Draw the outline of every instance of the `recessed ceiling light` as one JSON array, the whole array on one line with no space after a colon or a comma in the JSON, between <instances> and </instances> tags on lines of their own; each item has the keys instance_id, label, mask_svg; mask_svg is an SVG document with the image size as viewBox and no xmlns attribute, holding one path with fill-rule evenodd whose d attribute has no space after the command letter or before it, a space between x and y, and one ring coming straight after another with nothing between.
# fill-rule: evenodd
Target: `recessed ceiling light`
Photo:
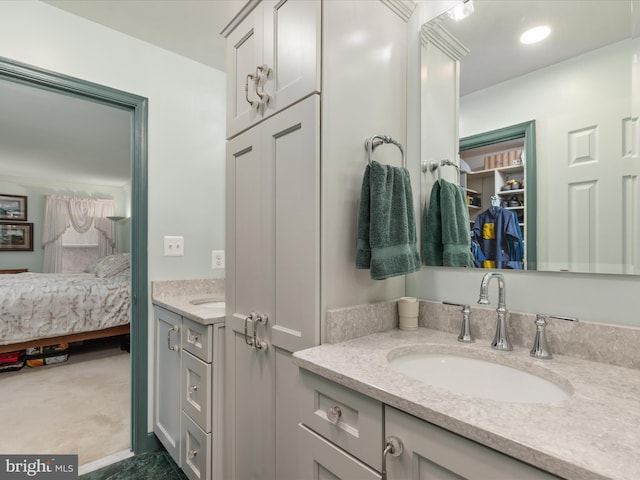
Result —
<instances>
[{"instance_id":1,"label":"recessed ceiling light","mask_svg":"<svg viewBox=\"0 0 640 480\"><path fill-rule=\"evenodd\" d=\"M474 10L473 0L464 0L463 3L458 4L457 6L451 9L447 12L448 16L456 22L462 20L472 14Z\"/></svg>"},{"instance_id":2,"label":"recessed ceiling light","mask_svg":"<svg viewBox=\"0 0 640 480\"><path fill-rule=\"evenodd\" d=\"M532 28L526 31L522 34L520 38L520 42L524 44L531 44L539 42L550 36L551 30L548 26L545 25Z\"/></svg>"}]
</instances>

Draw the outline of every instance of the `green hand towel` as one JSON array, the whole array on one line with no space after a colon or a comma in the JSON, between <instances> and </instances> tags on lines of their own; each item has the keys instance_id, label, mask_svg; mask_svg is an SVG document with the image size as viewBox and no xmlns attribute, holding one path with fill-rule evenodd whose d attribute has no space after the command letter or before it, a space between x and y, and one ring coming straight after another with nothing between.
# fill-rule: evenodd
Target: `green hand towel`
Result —
<instances>
[{"instance_id":1,"label":"green hand towel","mask_svg":"<svg viewBox=\"0 0 640 480\"><path fill-rule=\"evenodd\" d=\"M421 251L422 255L422 261L425 265L436 266L443 266L442 224L441 217L440 197L441 187L440 182L436 181L431 189L429 208L425 204L422 214L422 223L421 227L422 239Z\"/></svg>"},{"instance_id":2,"label":"green hand towel","mask_svg":"<svg viewBox=\"0 0 640 480\"><path fill-rule=\"evenodd\" d=\"M356 268L371 269L371 278L378 280L416 272L420 269L420 262L416 244L416 229L413 208L413 197L408 169L384 165L374 161L366 168L362 188L358 219L358 244L356 254Z\"/></svg>"},{"instance_id":3,"label":"green hand towel","mask_svg":"<svg viewBox=\"0 0 640 480\"><path fill-rule=\"evenodd\" d=\"M460 186L440 179L435 183L431 193L429 209L423 212L423 222L422 226L423 242L422 246L423 260L427 265L449 266L456 267L474 267L473 258L470 248L470 226L467 206L464 192Z\"/></svg>"}]
</instances>

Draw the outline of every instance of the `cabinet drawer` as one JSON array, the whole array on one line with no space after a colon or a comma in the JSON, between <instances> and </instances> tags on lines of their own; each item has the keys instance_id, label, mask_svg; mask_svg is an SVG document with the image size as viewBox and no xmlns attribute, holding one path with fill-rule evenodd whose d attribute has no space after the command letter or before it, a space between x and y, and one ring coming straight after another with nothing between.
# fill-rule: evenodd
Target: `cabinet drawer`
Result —
<instances>
[{"instance_id":1,"label":"cabinet drawer","mask_svg":"<svg viewBox=\"0 0 640 480\"><path fill-rule=\"evenodd\" d=\"M211 444L212 439L210 433L206 433L197 425L193 421L188 415L182 412L182 450L181 467L189 479L194 480L211 480L211 464L210 460Z\"/></svg>"},{"instance_id":2,"label":"cabinet drawer","mask_svg":"<svg viewBox=\"0 0 640 480\"><path fill-rule=\"evenodd\" d=\"M354 479L363 480L381 480L381 475L342 450L302 425L299 425L300 454L299 459L299 478L310 480L337 479L350 480Z\"/></svg>"},{"instance_id":3,"label":"cabinet drawer","mask_svg":"<svg viewBox=\"0 0 640 480\"><path fill-rule=\"evenodd\" d=\"M211 325L203 325L183 317L182 340L182 348L195 356L208 363L212 363L213 347L212 335L213 329Z\"/></svg>"},{"instance_id":4,"label":"cabinet drawer","mask_svg":"<svg viewBox=\"0 0 640 480\"><path fill-rule=\"evenodd\" d=\"M184 351L182 362L182 377L183 381L182 390L182 410L188 414L205 432L211 432L211 428L212 368L211 364L208 364L188 353Z\"/></svg>"},{"instance_id":5,"label":"cabinet drawer","mask_svg":"<svg viewBox=\"0 0 640 480\"><path fill-rule=\"evenodd\" d=\"M383 429L382 403L304 370L300 370L301 380L301 409L300 416L302 423L361 460L376 470L381 470L381 457L383 438ZM333 423L330 417L338 412Z\"/></svg>"}]
</instances>

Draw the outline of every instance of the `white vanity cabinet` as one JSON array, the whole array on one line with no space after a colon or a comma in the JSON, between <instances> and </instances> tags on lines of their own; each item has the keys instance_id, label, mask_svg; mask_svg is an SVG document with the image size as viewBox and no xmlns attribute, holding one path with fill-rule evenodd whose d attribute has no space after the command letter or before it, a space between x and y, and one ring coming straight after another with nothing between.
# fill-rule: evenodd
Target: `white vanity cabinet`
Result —
<instances>
[{"instance_id":1,"label":"white vanity cabinet","mask_svg":"<svg viewBox=\"0 0 640 480\"><path fill-rule=\"evenodd\" d=\"M191 480L214 480L222 477L221 438L223 360L224 354L224 323L204 325L155 305L156 331L156 356L154 378L155 382L154 401L154 432L174 460Z\"/></svg>"},{"instance_id":2,"label":"white vanity cabinet","mask_svg":"<svg viewBox=\"0 0 640 480\"><path fill-rule=\"evenodd\" d=\"M299 436L300 440L300 478L311 479L338 478L343 479L380 479L383 426L383 404L378 401L339 385L307 371L301 369L300 376L301 387L299 400L300 410Z\"/></svg>"},{"instance_id":3,"label":"white vanity cabinet","mask_svg":"<svg viewBox=\"0 0 640 480\"><path fill-rule=\"evenodd\" d=\"M256 6L254 10L236 26L232 24L223 33L227 35L227 138L231 138L256 123L312 93L320 91L320 0L290 1L265 0ZM260 95L269 95L269 101L263 106L259 106Z\"/></svg>"},{"instance_id":4,"label":"white vanity cabinet","mask_svg":"<svg viewBox=\"0 0 640 480\"><path fill-rule=\"evenodd\" d=\"M436 478L442 480L476 479L507 480L558 480L559 478L508 456L391 407L385 405L385 442L394 437L402 443L400 455L387 457L387 480L404 480L430 478Z\"/></svg>"}]
</instances>

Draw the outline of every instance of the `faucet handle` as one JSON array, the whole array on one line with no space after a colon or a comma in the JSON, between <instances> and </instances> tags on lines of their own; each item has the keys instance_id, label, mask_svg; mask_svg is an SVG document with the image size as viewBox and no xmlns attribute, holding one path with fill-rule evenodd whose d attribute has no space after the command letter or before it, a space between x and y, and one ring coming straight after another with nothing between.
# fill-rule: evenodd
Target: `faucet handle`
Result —
<instances>
[{"instance_id":1,"label":"faucet handle","mask_svg":"<svg viewBox=\"0 0 640 480\"><path fill-rule=\"evenodd\" d=\"M474 343L475 341L470 331L470 316L471 314L470 305L444 301L442 303L445 305L449 305L461 307L462 319L461 329L460 333L458 337L458 341L465 343Z\"/></svg>"},{"instance_id":2,"label":"faucet handle","mask_svg":"<svg viewBox=\"0 0 640 480\"><path fill-rule=\"evenodd\" d=\"M546 339L545 327L546 327L548 318L554 318L569 321L578 322L578 318L545 314L537 314L534 323L536 326L536 332L533 346L530 352L531 357L542 359L551 359L553 356Z\"/></svg>"}]
</instances>

